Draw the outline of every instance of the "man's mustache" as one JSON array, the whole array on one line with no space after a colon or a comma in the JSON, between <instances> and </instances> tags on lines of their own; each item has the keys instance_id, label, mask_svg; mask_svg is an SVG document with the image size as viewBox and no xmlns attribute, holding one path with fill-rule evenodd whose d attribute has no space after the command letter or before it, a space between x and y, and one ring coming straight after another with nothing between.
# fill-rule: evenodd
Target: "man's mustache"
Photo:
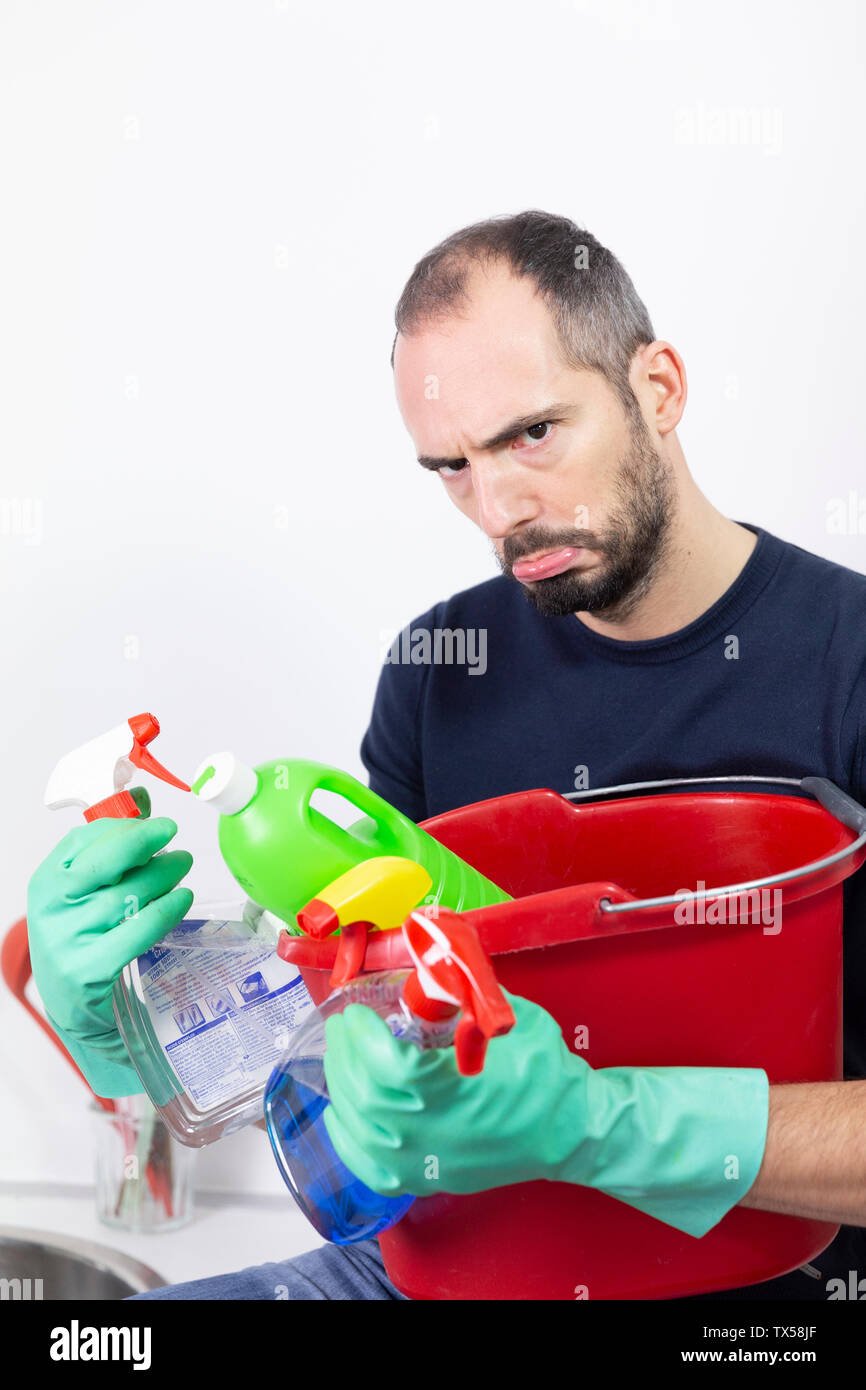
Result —
<instances>
[{"instance_id":1,"label":"man's mustache","mask_svg":"<svg viewBox=\"0 0 866 1390\"><path fill-rule=\"evenodd\" d=\"M602 549L596 540L585 533L572 533L566 537L540 538L532 542L512 543L507 540L504 544L502 557L505 563L511 566L522 558L557 549L568 547L598 551Z\"/></svg>"}]
</instances>

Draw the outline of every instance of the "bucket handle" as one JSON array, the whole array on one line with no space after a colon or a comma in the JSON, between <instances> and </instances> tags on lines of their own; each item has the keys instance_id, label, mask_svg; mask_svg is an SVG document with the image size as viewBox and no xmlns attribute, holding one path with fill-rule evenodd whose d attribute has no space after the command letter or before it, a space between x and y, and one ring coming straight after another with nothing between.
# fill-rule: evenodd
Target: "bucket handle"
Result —
<instances>
[{"instance_id":1,"label":"bucket handle","mask_svg":"<svg viewBox=\"0 0 866 1390\"><path fill-rule=\"evenodd\" d=\"M600 899L598 905L604 913L628 912L656 906L679 904L700 899L737 894L759 888L780 885L833 865L854 854L866 843L866 809L830 780L819 776L807 776L803 778L767 777L752 775L675 778L625 784L609 787L564 793L564 798L572 801L609 794L644 790L648 788L691 784L759 782L790 785L799 788L820 802L828 812L858 836L852 843L828 856L787 872L718 888L705 889L701 892L684 893L613 903L607 898Z\"/></svg>"}]
</instances>

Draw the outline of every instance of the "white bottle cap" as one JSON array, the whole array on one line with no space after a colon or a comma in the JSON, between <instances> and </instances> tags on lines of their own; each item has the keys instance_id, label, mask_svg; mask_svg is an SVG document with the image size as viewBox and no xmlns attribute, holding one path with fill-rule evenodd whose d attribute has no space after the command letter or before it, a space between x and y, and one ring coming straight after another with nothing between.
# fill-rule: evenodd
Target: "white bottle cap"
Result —
<instances>
[{"instance_id":1,"label":"white bottle cap","mask_svg":"<svg viewBox=\"0 0 866 1390\"><path fill-rule=\"evenodd\" d=\"M213 756L203 761L196 771L192 781L193 786L208 770L211 774L196 793L200 801L207 802L222 814L233 815L248 805L258 789L258 778L254 770L238 760L233 753L225 752Z\"/></svg>"}]
</instances>

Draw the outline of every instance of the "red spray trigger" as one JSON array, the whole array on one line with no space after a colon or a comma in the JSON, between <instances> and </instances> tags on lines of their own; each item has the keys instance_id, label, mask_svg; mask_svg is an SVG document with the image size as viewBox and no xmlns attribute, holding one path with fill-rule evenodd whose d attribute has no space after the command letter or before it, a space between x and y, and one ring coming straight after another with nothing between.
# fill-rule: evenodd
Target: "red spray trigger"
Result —
<instances>
[{"instance_id":1,"label":"red spray trigger","mask_svg":"<svg viewBox=\"0 0 866 1390\"><path fill-rule=\"evenodd\" d=\"M516 1024L515 1016L497 980L490 960L480 943L476 929L460 913L440 906L429 910L415 909L404 922L402 932L415 968L403 988L403 998L410 1011L423 1019L437 1021L463 1011L455 1036L455 1051L458 1070L462 1075L476 1075L482 1070L489 1038L507 1033Z\"/></svg>"},{"instance_id":2,"label":"red spray trigger","mask_svg":"<svg viewBox=\"0 0 866 1390\"><path fill-rule=\"evenodd\" d=\"M133 745L127 759L137 767L184 791L190 791L190 786L172 774L154 758L145 745L159 734L160 728L157 718L148 712L128 718L128 723L133 735Z\"/></svg>"}]
</instances>

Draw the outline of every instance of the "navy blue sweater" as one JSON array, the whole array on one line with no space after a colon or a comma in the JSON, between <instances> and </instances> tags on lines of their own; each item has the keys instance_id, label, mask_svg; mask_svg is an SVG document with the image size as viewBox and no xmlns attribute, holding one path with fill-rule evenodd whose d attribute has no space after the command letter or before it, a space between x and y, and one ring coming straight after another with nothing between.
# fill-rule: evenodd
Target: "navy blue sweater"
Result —
<instances>
[{"instance_id":1,"label":"navy blue sweater","mask_svg":"<svg viewBox=\"0 0 866 1390\"><path fill-rule=\"evenodd\" d=\"M572 614L557 618L540 615L518 582L501 575L441 602L409 624L382 670L361 754L372 789L415 821L486 798L542 786L569 793L575 786L575 769L584 768L591 788L677 776L746 774L791 777L823 775L866 804L866 576L808 552L750 523L741 522L759 538L738 578L702 616L674 634L650 640L622 641L595 633ZM844 1073L847 1079L866 1078L866 864L844 883ZM866 1228L846 1227L814 1264L825 1273L821 1281L800 1272L720 1296L728 1298L826 1298L825 1280L857 1268L866 1277ZM785 790L732 782L732 790Z\"/></svg>"}]
</instances>

